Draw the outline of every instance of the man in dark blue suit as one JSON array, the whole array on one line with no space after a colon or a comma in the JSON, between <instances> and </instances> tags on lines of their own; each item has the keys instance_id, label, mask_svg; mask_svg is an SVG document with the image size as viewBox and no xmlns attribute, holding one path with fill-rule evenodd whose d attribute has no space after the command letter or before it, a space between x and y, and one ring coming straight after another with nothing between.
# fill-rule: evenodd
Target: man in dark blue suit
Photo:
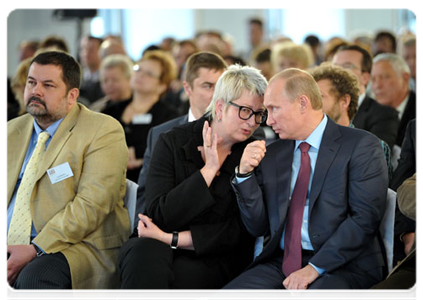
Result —
<instances>
[{"instance_id":1,"label":"man in dark blue suit","mask_svg":"<svg viewBox=\"0 0 423 300\"><path fill-rule=\"evenodd\" d=\"M317 289L345 289L368 288L384 279L386 268L382 248L378 238L379 226L384 215L388 185L387 167L378 137L365 131L337 125L323 114L321 94L316 83L309 73L298 69L287 69L273 77L266 91L264 103L268 111L268 124L281 138L267 147L263 141L256 141L247 146L232 181L245 227L253 236L269 234L270 240L261 253L245 272L225 287L234 289L258 288Z\"/></svg>"},{"instance_id":2,"label":"man in dark blue suit","mask_svg":"<svg viewBox=\"0 0 423 300\"><path fill-rule=\"evenodd\" d=\"M187 61L185 68L185 80L183 84L185 92L188 96L190 107L188 114L169 121L150 129L147 139L147 145L143 160L143 165L138 180L138 185L136 210L136 214L145 212L145 202L144 198L146 178L149 165L155 144L160 134L169 131L174 127L199 118L203 115L213 96L215 85L218 79L228 66L220 56L210 52L200 52L191 55ZM134 225L135 228L139 222L137 217Z\"/></svg>"}]
</instances>

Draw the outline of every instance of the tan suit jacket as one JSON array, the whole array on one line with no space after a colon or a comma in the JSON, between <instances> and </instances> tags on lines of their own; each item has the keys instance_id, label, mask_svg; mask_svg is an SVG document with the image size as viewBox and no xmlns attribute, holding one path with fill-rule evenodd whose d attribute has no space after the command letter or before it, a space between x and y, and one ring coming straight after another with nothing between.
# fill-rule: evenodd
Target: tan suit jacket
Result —
<instances>
[{"instance_id":1,"label":"tan suit jacket","mask_svg":"<svg viewBox=\"0 0 423 300\"><path fill-rule=\"evenodd\" d=\"M130 234L130 223L128 213L123 203L123 198L126 191L125 179L128 154L124 133L120 124L111 117L91 111L81 104L76 104L62 122L52 139L45 153L38 172L37 180L31 198L31 212L34 225L38 234L33 241L47 253L63 252L70 266L73 288L114 288L120 286L116 271L118 250ZM33 117L27 114L8 122L8 193L7 197L9 205L29 143L33 128ZM68 162L74 176L52 184L46 170Z\"/></svg>"},{"instance_id":2,"label":"tan suit jacket","mask_svg":"<svg viewBox=\"0 0 423 300\"><path fill-rule=\"evenodd\" d=\"M420 172L416 172L413 176L406 180L404 182L398 189L398 205L400 210L404 215L408 217L414 221L419 222L415 230L413 246L411 246L410 252L403 260L398 263L388 276L389 277L391 275L405 262L416 255L420 255Z\"/></svg>"}]
</instances>

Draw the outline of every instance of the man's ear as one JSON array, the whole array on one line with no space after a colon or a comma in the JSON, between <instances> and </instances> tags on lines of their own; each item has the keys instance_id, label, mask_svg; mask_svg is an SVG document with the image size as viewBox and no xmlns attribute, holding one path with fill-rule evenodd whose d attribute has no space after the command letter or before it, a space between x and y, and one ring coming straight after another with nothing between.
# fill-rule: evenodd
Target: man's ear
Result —
<instances>
[{"instance_id":1,"label":"man's ear","mask_svg":"<svg viewBox=\"0 0 423 300\"><path fill-rule=\"evenodd\" d=\"M79 89L75 88L74 88L69 91L67 96L68 102L69 111L73 106L74 106L78 99L79 95Z\"/></svg>"},{"instance_id":2,"label":"man's ear","mask_svg":"<svg viewBox=\"0 0 423 300\"><path fill-rule=\"evenodd\" d=\"M187 81L183 81L183 84L182 82L184 90L187 96L191 96L192 90L192 89L188 82Z\"/></svg>"},{"instance_id":3,"label":"man's ear","mask_svg":"<svg viewBox=\"0 0 423 300\"><path fill-rule=\"evenodd\" d=\"M348 108L351 102L351 96L348 94L346 94L339 99L340 103L341 106L344 111L348 111Z\"/></svg>"},{"instance_id":4,"label":"man's ear","mask_svg":"<svg viewBox=\"0 0 423 300\"><path fill-rule=\"evenodd\" d=\"M300 105L300 111L301 113L305 113L306 109L311 105L309 98L305 95L302 95L298 97L299 107Z\"/></svg>"}]
</instances>

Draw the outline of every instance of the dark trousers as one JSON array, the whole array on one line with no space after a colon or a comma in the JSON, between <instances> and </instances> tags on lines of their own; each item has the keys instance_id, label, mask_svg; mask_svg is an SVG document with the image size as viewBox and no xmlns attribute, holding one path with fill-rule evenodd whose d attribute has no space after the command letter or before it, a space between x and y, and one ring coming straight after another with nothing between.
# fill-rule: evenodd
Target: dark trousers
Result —
<instances>
[{"instance_id":1,"label":"dark trousers","mask_svg":"<svg viewBox=\"0 0 423 300\"><path fill-rule=\"evenodd\" d=\"M173 250L167 245L154 239L134 237L130 239L122 246L119 256L119 273L121 281L121 289L128 289L215 289L223 287L229 280L220 268L218 264L210 264L197 257L193 251L183 250Z\"/></svg>"},{"instance_id":2,"label":"dark trousers","mask_svg":"<svg viewBox=\"0 0 423 300\"><path fill-rule=\"evenodd\" d=\"M405 300L420 299L420 252L412 258L404 263L390 276L385 280L369 289L364 295L363 300Z\"/></svg>"},{"instance_id":3,"label":"dark trousers","mask_svg":"<svg viewBox=\"0 0 423 300\"><path fill-rule=\"evenodd\" d=\"M22 269L16 281L12 287L16 289L72 289L70 267L65 257L61 252L53 254L48 254L35 258Z\"/></svg>"},{"instance_id":4,"label":"dark trousers","mask_svg":"<svg viewBox=\"0 0 423 300\"><path fill-rule=\"evenodd\" d=\"M282 271L283 252L281 249L273 258L263 263L260 263L252 267L247 270L224 287L224 289L285 289L282 283L286 277ZM380 281L366 273L352 272L344 268L341 268L330 273L325 273L308 286L308 289L360 289L369 288L374 284ZM303 251L302 262L302 267L307 265L312 256L312 253L306 253L309 251ZM381 274L382 268L376 272Z\"/></svg>"}]
</instances>

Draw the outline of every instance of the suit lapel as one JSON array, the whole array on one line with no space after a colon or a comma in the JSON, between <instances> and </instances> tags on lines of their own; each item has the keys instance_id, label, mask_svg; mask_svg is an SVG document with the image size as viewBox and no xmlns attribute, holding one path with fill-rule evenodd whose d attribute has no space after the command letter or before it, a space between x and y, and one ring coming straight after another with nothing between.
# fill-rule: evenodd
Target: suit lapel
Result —
<instances>
[{"instance_id":1,"label":"suit lapel","mask_svg":"<svg viewBox=\"0 0 423 300\"><path fill-rule=\"evenodd\" d=\"M278 149L276 159L276 166L273 166L273 168L276 172L275 176L276 180L276 186L274 190L277 191L275 196L277 200L279 212L279 216L278 224L284 223L284 221L289 204L292 167L294 147L295 147L295 141L291 141L290 143L280 143L281 147ZM290 172L285 171L290 169Z\"/></svg>"},{"instance_id":2,"label":"suit lapel","mask_svg":"<svg viewBox=\"0 0 423 300\"><path fill-rule=\"evenodd\" d=\"M78 118L81 109L78 103L71 110L61 123L58 129L54 135L44 155L44 157L39 167L37 174L37 182L52 165L53 162L57 157L66 143L69 138L72 134L72 130Z\"/></svg>"},{"instance_id":3,"label":"suit lapel","mask_svg":"<svg viewBox=\"0 0 423 300\"><path fill-rule=\"evenodd\" d=\"M321 191L325 178L340 147L340 143L337 141L341 136L337 125L329 119L327 125L323 135L315 167L309 199L309 210L311 211L313 206Z\"/></svg>"}]
</instances>

